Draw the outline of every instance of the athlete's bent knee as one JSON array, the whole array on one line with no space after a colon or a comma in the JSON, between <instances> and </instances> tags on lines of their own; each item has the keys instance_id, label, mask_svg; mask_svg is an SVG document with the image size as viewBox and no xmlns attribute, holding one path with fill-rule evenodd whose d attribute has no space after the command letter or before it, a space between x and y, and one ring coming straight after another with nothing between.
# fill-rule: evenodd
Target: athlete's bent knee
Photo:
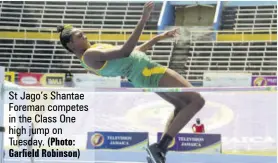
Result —
<instances>
[{"instance_id":1,"label":"athlete's bent knee","mask_svg":"<svg viewBox=\"0 0 278 163\"><path fill-rule=\"evenodd\" d=\"M200 94L199 100L198 98L198 103L201 109L202 108L203 108L205 104L205 100Z\"/></svg>"},{"instance_id":2,"label":"athlete's bent knee","mask_svg":"<svg viewBox=\"0 0 278 163\"><path fill-rule=\"evenodd\" d=\"M202 96L202 95L198 93L194 93L191 99L191 103L192 102L199 106L200 110L205 104L205 100Z\"/></svg>"}]
</instances>

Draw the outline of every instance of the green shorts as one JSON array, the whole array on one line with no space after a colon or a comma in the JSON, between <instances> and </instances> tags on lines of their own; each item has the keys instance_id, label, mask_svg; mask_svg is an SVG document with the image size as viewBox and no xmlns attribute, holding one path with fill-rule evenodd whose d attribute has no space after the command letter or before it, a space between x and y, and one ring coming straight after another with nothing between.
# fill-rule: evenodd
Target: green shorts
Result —
<instances>
[{"instance_id":1,"label":"green shorts","mask_svg":"<svg viewBox=\"0 0 278 163\"><path fill-rule=\"evenodd\" d=\"M167 69L167 67L165 67L155 62L151 61L145 53L139 51L135 51L136 55L141 55L141 57L140 61L133 64L132 72L130 76L128 76L129 81L130 80L134 87L145 88L155 88L159 86L160 79L163 77Z\"/></svg>"}]
</instances>

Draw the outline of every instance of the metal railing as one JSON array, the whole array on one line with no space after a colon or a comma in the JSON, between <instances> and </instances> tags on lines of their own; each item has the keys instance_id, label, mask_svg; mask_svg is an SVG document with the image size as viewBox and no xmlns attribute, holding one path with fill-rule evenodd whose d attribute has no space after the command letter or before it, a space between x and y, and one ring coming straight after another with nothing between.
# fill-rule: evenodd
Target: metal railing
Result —
<instances>
[{"instance_id":1,"label":"metal railing","mask_svg":"<svg viewBox=\"0 0 278 163\"><path fill-rule=\"evenodd\" d=\"M4 26L0 27L0 38L24 39L32 39L39 40L43 39L43 40L47 39L52 40L58 40L59 33L58 33L56 28L30 28L8 27L2 27ZM84 31L84 33L88 35L88 39L91 40L95 40L99 41L106 40L114 40L123 41L127 40L134 30L132 29L98 29L78 28L83 31ZM142 35L140 40L148 40L152 38L158 34L163 32L165 31L153 30L146 30L142 32Z\"/></svg>"},{"instance_id":2,"label":"metal railing","mask_svg":"<svg viewBox=\"0 0 278 163\"><path fill-rule=\"evenodd\" d=\"M229 30L215 31L209 30L211 31L201 30L203 31L197 30L189 31L189 36L191 41L206 41L204 42L210 41L214 41L218 42L227 41L231 42L232 41L238 41L242 42L247 41L276 41L277 39L277 30L270 29L268 30L259 30L252 29L248 30Z\"/></svg>"},{"instance_id":3,"label":"metal railing","mask_svg":"<svg viewBox=\"0 0 278 163\"><path fill-rule=\"evenodd\" d=\"M225 30L221 31L205 30L192 30L183 32L178 40L184 40L185 37L189 41L218 41L216 42L223 41L277 41L277 30L270 29L268 30L256 30L252 29L250 30ZM28 39L37 39L42 40L40 39L58 40L59 36L56 28L30 28L8 27L0 27L0 34L1 32L0 38ZM88 35L89 40L103 41L104 40L111 40L126 41L134 30L132 29L95 29L79 28L83 31ZM164 30L146 30L142 32L141 40L148 40L152 38L158 34L165 32Z\"/></svg>"}]
</instances>

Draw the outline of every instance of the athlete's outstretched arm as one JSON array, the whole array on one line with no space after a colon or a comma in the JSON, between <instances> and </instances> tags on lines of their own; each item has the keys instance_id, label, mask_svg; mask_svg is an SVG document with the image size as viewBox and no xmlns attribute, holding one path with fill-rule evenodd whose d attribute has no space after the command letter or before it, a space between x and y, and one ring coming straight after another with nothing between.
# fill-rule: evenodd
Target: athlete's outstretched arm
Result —
<instances>
[{"instance_id":1,"label":"athlete's outstretched arm","mask_svg":"<svg viewBox=\"0 0 278 163\"><path fill-rule=\"evenodd\" d=\"M162 40L170 38L175 37L179 34L178 29L179 28L176 28L171 30L156 36L150 40L146 42L141 45L136 47L136 51L137 50L144 52L151 48L152 48L152 46L156 44L158 42Z\"/></svg>"},{"instance_id":2,"label":"athlete's outstretched arm","mask_svg":"<svg viewBox=\"0 0 278 163\"><path fill-rule=\"evenodd\" d=\"M145 52L158 42L163 39L161 36L162 35L158 35L156 36L150 40L144 43L139 46L138 45L135 49L140 51Z\"/></svg>"},{"instance_id":3,"label":"athlete's outstretched arm","mask_svg":"<svg viewBox=\"0 0 278 163\"><path fill-rule=\"evenodd\" d=\"M129 56L136 46L147 21L149 18L151 13L154 6L153 2L149 2L145 4L143 14L140 20L137 25L137 26L133 32L130 37L122 47L117 48L110 50L101 50L89 49L83 54L85 54L85 58L86 60L99 61L104 61L116 59L120 58L127 57Z\"/></svg>"}]
</instances>

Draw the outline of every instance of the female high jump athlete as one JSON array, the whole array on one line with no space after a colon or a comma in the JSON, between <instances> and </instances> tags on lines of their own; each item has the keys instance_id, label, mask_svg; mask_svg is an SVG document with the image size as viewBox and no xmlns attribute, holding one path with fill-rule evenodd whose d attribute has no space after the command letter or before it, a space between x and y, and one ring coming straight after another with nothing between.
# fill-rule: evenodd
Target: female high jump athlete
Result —
<instances>
[{"instance_id":1,"label":"female high jump athlete","mask_svg":"<svg viewBox=\"0 0 278 163\"><path fill-rule=\"evenodd\" d=\"M111 77L124 76L128 78L135 87L192 87L192 85L180 75L174 71L150 60L144 52L150 48L159 41L170 37L174 37L177 33L177 30L173 30L157 36L145 43L139 46L136 46L143 29L146 23L149 18L154 6L153 2L147 2L144 6L142 17L128 40L121 46L115 47L111 45L103 44L97 44L91 45L82 31L70 26L58 27L58 32L60 32L60 41L64 48L73 53L79 58L83 67L98 75L106 77ZM163 136L159 143L152 144L147 149L148 152L153 162L160 163L165 163L165 157L169 145L177 134L204 105L206 103L199 93L193 92L166 92L164 93L156 93L161 97L175 106L173 114L169 119Z\"/></svg>"}]
</instances>

